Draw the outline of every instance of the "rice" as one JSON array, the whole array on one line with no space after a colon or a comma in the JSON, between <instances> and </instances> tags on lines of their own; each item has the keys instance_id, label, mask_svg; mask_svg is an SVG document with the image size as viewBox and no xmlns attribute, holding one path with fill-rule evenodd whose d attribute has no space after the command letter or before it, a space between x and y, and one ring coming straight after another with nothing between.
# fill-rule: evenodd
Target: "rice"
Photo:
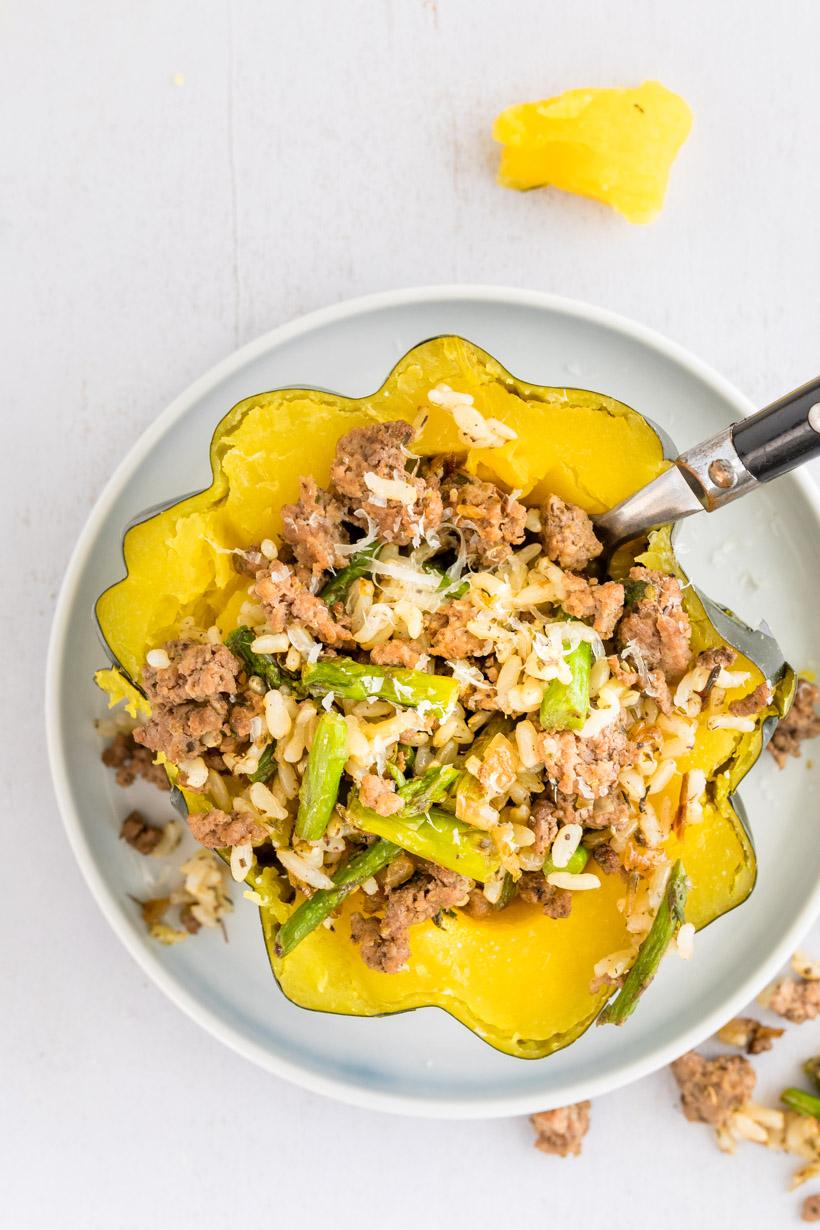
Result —
<instances>
[{"instance_id":1,"label":"rice","mask_svg":"<svg viewBox=\"0 0 820 1230\"><path fill-rule=\"evenodd\" d=\"M208 781L209 771L202 756L181 761L178 766L183 778L183 785L193 790L202 790Z\"/></svg>"},{"instance_id":2,"label":"rice","mask_svg":"<svg viewBox=\"0 0 820 1230\"><path fill-rule=\"evenodd\" d=\"M583 834L583 827L575 822L563 826L559 831L552 844L550 856L555 867L562 869L566 867L570 859L579 847Z\"/></svg>"},{"instance_id":3,"label":"rice","mask_svg":"<svg viewBox=\"0 0 820 1230\"><path fill-rule=\"evenodd\" d=\"M277 689L271 689L265 693L264 704L265 718L269 733L273 739L278 740L285 738L291 730L292 720L283 694Z\"/></svg>"},{"instance_id":4,"label":"rice","mask_svg":"<svg viewBox=\"0 0 820 1230\"><path fill-rule=\"evenodd\" d=\"M151 650L147 653L146 658L147 665L155 669L167 669L170 665L170 659L168 654L165 649L159 648Z\"/></svg>"},{"instance_id":5,"label":"rice","mask_svg":"<svg viewBox=\"0 0 820 1230\"><path fill-rule=\"evenodd\" d=\"M718 715L709 716L707 723L709 730L723 729L736 732L743 733L753 732L755 729L755 722L752 718L732 715Z\"/></svg>"},{"instance_id":6,"label":"rice","mask_svg":"<svg viewBox=\"0 0 820 1230\"><path fill-rule=\"evenodd\" d=\"M265 816L275 820L285 820L288 816L288 810L276 797L268 786L261 782L253 782L249 790L249 798L254 807Z\"/></svg>"},{"instance_id":7,"label":"rice","mask_svg":"<svg viewBox=\"0 0 820 1230\"><path fill-rule=\"evenodd\" d=\"M233 879L237 882L242 883L253 866L254 858L253 848L250 842L232 847L230 858L230 868Z\"/></svg>"},{"instance_id":8,"label":"rice","mask_svg":"<svg viewBox=\"0 0 820 1230\"><path fill-rule=\"evenodd\" d=\"M307 859L301 857L292 850L279 850L277 854L280 861L287 871L296 879L316 889L331 889L335 886L328 875L311 864Z\"/></svg>"},{"instance_id":9,"label":"rice","mask_svg":"<svg viewBox=\"0 0 820 1230\"><path fill-rule=\"evenodd\" d=\"M590 873L581 873L575 874L561 871L551 873L546 877L549 884L557 888L572 891L587 891L599 888L601 883L597 875Z\"/></svg>"},{"instance_id":10,"label":"rice","mask_svg":"<svg viewBox=\"0 0 820 1230\"><path fill-rule=\"evenodd\" d=\"M537 733L534 724L528 720L517 722L515 729L515 738L518 755L523 767L530 769L534 768L540 764L540 757L538 753L536 739Z\"/></svg>"},{"instance_id":11,"label":"rice","mask_svg":"<svg viewBox=\"0 0 820 1230\"><path fill-rule=\"evenodd\" d=\"M385 478L371 472L365 472L364 477L364 482L370 492L379 500L398 502L411 509L417 500L418 492L412 484L400 480Z\"/></svg>"},{"instance_id":12,"label":"rice","mask_svg":"<svg viewBox=\"0 0 820 1230\"><path fill-rule=\"evenodd\" d=\"M684 923L679 928L676 939L676 950L678 954L682 959L687 960L691 959L694 949L694 944L695 928L693 923Z\"/></svg>"},{"instance_id":13,"label":"rice","mask_svg":"<svg viewBox=\"0 0 820 1230\"><path fill-rule=\"evenodd\" d=\"M287 653L290 643L287 633L280 633L278 634L263 634L255 638L251 644L251 651L255 654L268 654Z\"/></svg>"},{"instance_id":14,"label":"rice","mask_svg":"<svg viewBox=\"0 0 820 1230\"><path fill-rule=\"evenodd\" d=\"M667 786L677 771L677 765L675 760L672 759L662 760L649 781L647 787L647 795L650 796L660 792Z\"/></svg>"}]
</instances>

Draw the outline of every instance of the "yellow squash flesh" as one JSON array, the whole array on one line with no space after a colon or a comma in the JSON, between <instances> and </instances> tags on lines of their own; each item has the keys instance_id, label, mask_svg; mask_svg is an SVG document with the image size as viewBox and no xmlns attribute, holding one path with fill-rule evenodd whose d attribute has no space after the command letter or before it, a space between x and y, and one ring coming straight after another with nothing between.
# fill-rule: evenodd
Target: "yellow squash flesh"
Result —
<instances>
[{"instance_id":1,"label":"yellow squash flesh","mask_svg":"<svg viewBox=\"0 0 820 1230\"><path fill-rule=\"evenodd\" d=\"M671 166L690 129L693 117L684 100L657 82L649 81L634 89L576 89L546 100L511 107L497 117L492 134L503 147L498 179L506 187L523 190L550 185L575 194L591 197L611 205L633 223L649 222L663 206Z\"/></svg>"},{"instance_id":2,"label":"yellow squash flesh","mask_svg":"<svg viewBox=\"0 0 820 1230\"><path fill-rule=\"evenodd\" d=\"M421 438L422 452L464 451L450 415L427 401L428 390L441 383L472 394L479 412L512 425L518 438L498 450L471 450L464 455L467 469L521 491L530 503L552 491L594 513L608 508L659 474L666 466L658 435L635 411L603 395L573 389L534 387L512 377L494 359L463 339L448 337L426 342L404 357L375 395L358 399L292 389L253 396L236 406L218 426L211 447L213 486L130 530L124 542L128 576L101 596L96 613L114 658L136 680L147 651L178 633L186 617L203 627L216 623L225 635L238 624L248 582L233 570L230 551L278 534L280 505L296 497L300 473L325 483L337 438L352 427L374 421L428 417ZM554 921L520 901L491 919L445 918L441 929L431 922L412 928L410 969L391 976L367 969L349 938L350 900L331 931L320 926L284 960L273 956L274 929L295 906L279 901L280 881L268 870L253 876L273 971L282 990L295 1004L328 1012L368 1016L428 1005L443 1007L494 1047L516 1056L538 1058L568 1044L592 1022L608 993L589 991L594 963L629 942L616 902L625 892L621 877L604 877L601 889L575 895L571 917ZM754 884L755 864L751 844L727 796L759 753L762 737L700 727L695 749L683 760L664 793L676 806L682 772L697 765L707 771L709 800L703 824L690 827L671 853L682 854L692 885L687 917L701 927L745 899ZM722 642L694 592L687 589L687 603L695 624L695 650ZM656 535L649 564L675 567L667 535ZM185 792L192 810L209 805L204 796ZM751 680L744 691L763 676L750 661Z\"/></svg>"}]
</instances>

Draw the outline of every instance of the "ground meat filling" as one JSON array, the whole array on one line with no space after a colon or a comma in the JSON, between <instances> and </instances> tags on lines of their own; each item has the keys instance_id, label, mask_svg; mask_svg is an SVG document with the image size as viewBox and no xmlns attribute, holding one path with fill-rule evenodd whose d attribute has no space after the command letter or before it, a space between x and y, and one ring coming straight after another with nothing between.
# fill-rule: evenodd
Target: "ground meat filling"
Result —
<instances>
[{"instance_id":1,"label":"ground meat filling","mask_svg":"<svg viewBox=\"0 0 820 1230\"><path fill-rule=\"evenodd\" d=\"M807 1222L813 1222L820 1221L820 1193L816 1193L805 1198L801 1207L801 1219Z\"/></svg>"},{"instance_id":2,"label":"ground meat filling","mask_svg":"<svg viewBox=\"0 0 820 1230\"><path fill-rule=\"evenodd\" d=\"M624 609L624 586L620 583L611 581L600 584L578 575L568 573L563 577L564 594L562 605L566 613L578 619L593 621L593 627L603 639L609 639L613 634Z\"/></svg>"},{"instance_id":3,"label":"ground meat filling","mask_svg":"<svg viewBox=\"0 0 820 1230\"><path fill-rule=\"evenodd\" d=\"M234 694L238 690L237 677L241 668L238 660L226 646L219 644L202 644L194 642L174 641L164 647L169 659L168 667L145 667L142 674L143 685L150 704L175 705L189 701L206 702L221 694Z\"/></svg>"},{"instance_id":4,"label":"ground meat filling","mask_svg":"<svg viewBox=\"0 0 820 1230\"><path fill-rule=\"evenodd\" d=\"M575 572L584 571L592 560L598 557L603 549L602 543L596 537L590 517L583 509L575 505L566 503L556 495L549 495L542 509L542 533L544 546L547 556L563 569Z\"/></svg>"},{"instance_id":5,"label":"ground meat filling","mask_svg":"<svg viewBox=\"0 0 820 1230\"><path fill-rule=\"evenodd\" d=\"M424 655L424 651L419 642L395 638L373 647L370 653L371 660L378 665L397 666L412 669L416 667Z\"/></svg>"},{"instance_id":6,"label":"ground meat filling","mask_svg":"<svg viewBox=\"0 0 820 1230\"><path fill-rule=\"evenodd\" d=\"M170 762L176 763L197 757L220 742L227 719L229 708L226 698L216 697L206 703L198 704L194 702L172 705L154 704L150 720L134 730L134 738L153 753L163 753Z\"/></svg>"},{"instance_id":7,"label":"ground meat filling","mask_svg":"<svg viewBox=\"0 0 820 1230\"><path fill-rule=\"evenodd\" d=\"M563 818L561 810L548 792L542 792L532 803L529 821L529 826L533 831L535 839L532 846L533 853L539 857L546 856L558 832L560 822Z\"/></svg>"},{"instance_id":8,"label":"ground meat filling","mask_svg":"<svg viewBox=\"0 0 820 1230\"><path fill-rule=\"evenodd\" d=\"M445 485L444 496L448 521L463 533L468 562L482 568L497 566L509 557L513 546L523 543L528 509L511 495L506 495L494 484L477 480Z\"/></svg>"},{"instance_id":9,"label":"ground meat filling","mask_svg":"<svg viewBox=\"0 0 820 1230\"><path fill-rule=\"evenodd\" d=\"M219 809L213 808L206 812L190 812L188 816L188 825L195 839L207 848L216 849L260 842L267 838L267 831L250 814L227 813Z\"/></svg>"},{"instance_id":10,"label":"ground meat filling","mask_svg":"<svg viewBox=\"0 0 820 1230\"><path fill-rule=\"evenodd\" d=\"M441 523L443 512L442 498L436 481L407 471L407 462L413 459L407 448L415 432L409 422L397 421L354 429L339 440L331 470L331 485L349 502L351 519L365 528L375 527L376 535L384 541L406 546L435 531ZM403 490L384 488L384 480L389 484L399 484Z\"/></svg>"},{"instance_id":11,"label":"ground meat filling","mask_svg":"<svg viewBox=\"0 0 820 1230\"><path fill-rule=\"evenodd\" d=\"M428 634L430 638L430 653L434 656L440 656L450 661L483 655L489 652L490 647L479 639L474 633L468 630L467 625L476 618L476 611L469 598L460 598L443 604L431 617L428 624Z\"/></svg>"},{"instance_id":12,"label":"ground meat filling","mask_svg":"<svg viewBox=\"0 0 820 1230\"><path fill-rule=\"evenodd\" d=\"M345 555L338 550L339 545L348 542L348 535L342 524L346 507L329 493L318 488L314 479L302 477L300 481L300 498L296 503L285 505L282 510L282 537L291 547L298 563L315 575L344 566L347 562Z\"/></svg>"},{"instance_id":13,"label":"ground meat filling","mask_svg":"<svg viewBox=\"0 0 820 1230\"><path fill-rule=\"evenodd\" d=\"M612 846L607 843L603 843L595 846L592 850L592 858L606 875L616 874L622 870L622 865L621 856Z\"/></svg>"},{"instance_id":14,"label":"ground meat filling","mask_svg":"<svg viewBox=\"0 0 820 1230\"><path fill-rule=\"evenodd\" d=\"M765 679L749 694L733 701L729 705L730 714L743 717L756 715L771 702L772 694L771 687Z\"/></svg>"},{"instance_id":15,"label":"ground meat filling","mask_svg":"<svg viewBox=\"0 0 820 1230\"><path fill-rule=\"evenodd\" d=\"M582 1142L589 1129L591 1104L588 1100L579 1103L549 1111L539 1112L529 1117L536 1132L534 1146L542 1152L563 1157L580 1154Z\"/></svg>"},{"instance_id":16,"label":"ground meat filling","mask_svg":"<svg viewBox=\"0 0 820 1230\"><path fill-rule=\"evenodd\" d=\"M621 769L632 759L633 751L621 721L617 721L592 738L583 738L571 731L541 732L536 740L539 755L544 763L547 776L560 794L571 797L580 796L578 808L585 824L591 823L586 810L597 800L608 796L615 786ZM605 827L609 820L604 824L592 823L592 827Z\"/></svg>"},{"instance_id":17,"label":"ground meat filling","mask_svg":"<svg viewBox=\"0 0 820 1230\"><path fill-rule=\"evenodd\" d=\"M373 773L366 773L361 780L359 792L359 797L362 804L378 814L385 817L395 814L403 809L403 800L397 795L394 783Z\"/></svg>"},{"instance_id":18,"label":"ground meat filling","mask_svg":"<svg viewBox=\"0 0 820 1230\"><path fill-rule=\"evenodd\" d=\"M689 1051L673 1063L671 1069L681 1091L681 1104L685 1116L689 1121L705 1123L715 1127L722 1127L732 1114L751 1099L757 1077L745 1056L723 1056L713 1059L706 1059L697 1052Z\"/></svg>"},{"instance_id":19,"label":"ground meat filling","mask_svg":"<svg viewBox=\"0 0 820 1230\"><path fill-rule=\"evenodd\" d=\"M143 855L149 855L155 850L162 838L162 829L149 823L141 812L134 810L126 816L121 825L120 836L126 843Z\"/></svg>"},{"instance_id":20,"label":"ground meat filling","mask_svg":"<svg viewBox=\"0 0 820 1230\"><path fill-rule=\"evenodd\" d=\"M419 869L409 881L387 894L385 911L382 918L366 918L360 914L354 914L351 919L351 938L360 948L362 958L369 967L388 973L398 972L407 962L410 956L409 930L411 926L434 917L442 910L466 904L472 885L470 881L461 876L426 862L422 862Z\"/></svg>"},{"instance_id":21,"label":"ground meat filling","mask_svg":"<svg viewBox=\"0 0 820 1230\"><path fill-rule=\"evenodd\" d=\"M766 1006L773 1012L795 1024L801 1024L814 1019L820 1014L820 981L796 981L792 979L783 979L775 984L771 991L765 997Z\"/></svg>"},{"instance_id":22,"label":"ground meat filling","mask_svg":"<svg viewBox=\"0 0 820 1230\"><path fill-rule=\"evenodd\" d=\"M153 754L146 748L136 744L132 734L119 732L101 754L102 763L116 771L115 779L118 785L125 788L133 784L139 776L164 791L170 790L170 782L163 764L155 764Z\"/></svg>"},{"instance_id":23,"label":"ground meat filling","mask_svg":"<svg viewBox=\"0 0 820 1230\"><path fill-rule=\"evenodd\" d=\"M354 644L350 629L331 612L324 601L308 591L286 564L279 562L271 565L270 570L258 577L253 590L261 601L272 633L284 632L293 622L298 622L327 646L350 645Z\"/></svg>"},{"instance_id":24,"label":"ground meat filling","mask_svg":"<svg viewBox=\"0 0 820 1230\"><path fill-rule=\"evenodd\" d=\"M631 656L639 670L660 668L668 682L673 683L679 680L688 668L691 658L691 622L682 605L682 591L678 578L639 566L630 569L629 578L636 599L629 603L617 629L617 641L620 649Z\"/></svg>"},{"instance_id":25,"label":"ground meat filling","mask_svg":"<svg viewBox=\"0 0 820 1230\"><path fill-rule=\"evenodd\" d=\"M542 871L523 873L517 883L518 895L528 904L540 906L544 914L553 919L563 919L570 915L572 907L572 893L565 889L561 889L549 884Z\"/></svg>"},{"instance_id":26,"label":"ground meat filling","mask_svg":"<svg viewBox=\"0 0 820 1230\"><path fill-rule=\"evenodd\" d=\"M793 703L787 715L779 721L767 747L780 768L784 767L789 757L800 757L803 740L820 736L820 715L815 708L820 698L820 687L802 677L798 682Z\"/></svg>"}]
</instances>

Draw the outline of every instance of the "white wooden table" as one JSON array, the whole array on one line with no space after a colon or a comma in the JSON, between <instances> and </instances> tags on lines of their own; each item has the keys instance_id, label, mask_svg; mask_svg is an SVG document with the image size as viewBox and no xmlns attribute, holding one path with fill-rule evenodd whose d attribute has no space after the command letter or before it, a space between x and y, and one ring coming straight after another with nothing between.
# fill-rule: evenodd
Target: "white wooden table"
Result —
<instances>
[{"instance_id":1,"label":"white wooden table","mask_svg":"<svg viewBox=\"0 0 820 1230\"><path fill-rule=\"evenodd\" d=\"M685 5L597 0L327 0L140 0L6 0L0 19L2 308L3 556L2 648L14 703L4 706L1 743L9 761L0 781L7 872L0 901L0 1217L18 1230L221 1226L303 1224L425 1226L561 1221L590 1227L628 1219L636 1228L791 1224L799 1201L784 1190L792 1162L748 1147L733 1161L718 1154L705 1130L684 1125L666 1072L597 1102L582 1160L562 1162L534 1153L526 1120L455 1124L389 1118L332 1104L263 1075L199 1031L148 984L105 925L69 855L47 778L41 712L42 668L53 600L74 538L114 463L171 397L223 354L282 320L347 296L400 285L453 281L510 283L558 291L620 310L677 337L762 402L820 370L820 113L816 89L820 7L814 0L691 0ZM490 123L503 105L585 84L634 84L654 76L683 93L695 110L696 127L676 166L666 211L650 228L634 228L596 204L540 192L517 196L495 186ZM760 1062L762 1093L771 1095L797 1076L798 1059L818 1049L818 1027L807 1025Z\"/></svg>"}]
</instances>

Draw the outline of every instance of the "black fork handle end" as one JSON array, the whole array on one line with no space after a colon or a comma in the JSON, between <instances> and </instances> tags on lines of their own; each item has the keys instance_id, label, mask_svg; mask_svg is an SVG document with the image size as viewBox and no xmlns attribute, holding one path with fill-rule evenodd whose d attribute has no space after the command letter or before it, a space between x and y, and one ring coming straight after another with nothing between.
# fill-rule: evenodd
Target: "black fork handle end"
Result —
<instances>
[{"instance_id":1,"label":"black fork handle end","mask_svg":"<svg viewBox=\"0 0 820 1230\"><path fill-rule=\"evenodd\" d=\"M741 461L758 482L768 482L816 456L820 456L820 377L781 398L754 415L735 424L732 430L733 443Z\"/></svg>"}]
</instances>

